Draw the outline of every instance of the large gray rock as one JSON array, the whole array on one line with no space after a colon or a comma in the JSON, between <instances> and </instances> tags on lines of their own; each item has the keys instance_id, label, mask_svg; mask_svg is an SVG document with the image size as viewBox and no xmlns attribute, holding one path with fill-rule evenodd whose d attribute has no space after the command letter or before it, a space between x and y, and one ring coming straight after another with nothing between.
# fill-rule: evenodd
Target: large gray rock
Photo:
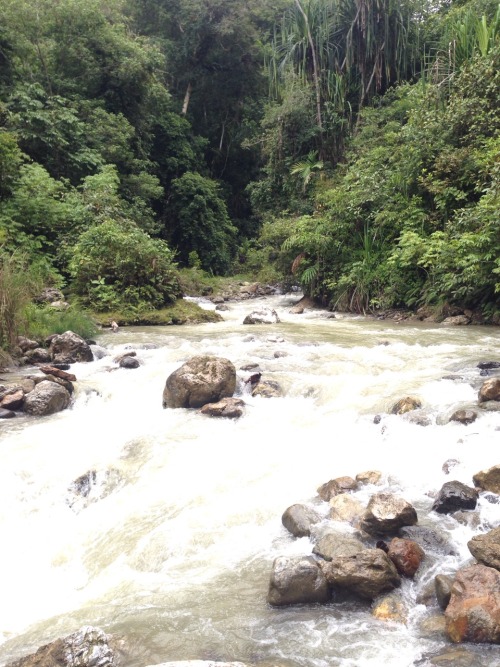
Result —
<instances>
[{"instance_id":1,"label":"large gray rock","mask_svg":"<svg viewBox=\"0 0 500 667\"><path fill-rule=\"evenodd\" d=\"M70 394L64 387L57 383L48 380L44 380L37 384L34 389L25 396L24 403L24 412L31 415L38 416L50 415L60 411L68 407L71 399Z\"/></svg>"},{"instance_id":2,"label":"large gray rock","mask_svg":"<svg viewBox=\"0 0 500 667\"><path fill-rule=\"evenodd\" d=\"M418 519L417 514L413 506L404 499L398 496L388 493L375 494L371 497L361 522L361 528L371 535L378 536L395 535L402 526L411 526L416 524Z\"/></svg>"},{"instance_id":3,"label":"large gray rock","mask_svg":"<svg viewBox=\"0 0 500 667\"><path fill-rule=\"evenodd\" d=\"M92 351L89 345L83 338L71 331L66 331L65 333L52 336L50 340L49 352L53 362L58 363L90 362L94 359Z\"/></svg>"},{"instance_id":4,"label":"large gray rock","mask_svg":"<svg viewBox=\"0 0 500 667\"><path fill-rule=\"evenodd\" d=\"M27 656L12 663L7 667L113 667L117 664L116 653L110 644L111 637L98 628L90 626L84 626L74 633L62 639L58 639L38 649L36 653Z\"/></svg>"},{"instance_id":5,"label":"large gray rock","mask_svg":"<svg viewBox=\"0 0 500 667\"><path fill-rule=\"evenodd\" d=\"M476 560L485 565L500 570L500 527L497 527L484 534L480 534L473 537L467 544L469 550Z\"/></svg>"},{"instance_id":6,"label":"large gray rock","mask_svg":"<svg viewBox=\"0 0 500 667\"><path fill-rule=\"evenodd\" d=\"M208 403L217 403L220 399L233 396L236 386L236 370L233 364L229 360L215 356L203 355L194 356L170 375L167 379L163 394L163 408L199 408Z\"/></svg>"},{"instance_id":7,"label":"large gray rock","mask_svg":"<svg viewBox=\"0 0 500 667\"><path fill-rule=\"evenodd\" d=\"M364 549L351 556L340 556L329 562L324 562L321 566L328 582L333 586L334 590L338 589L358 596L364 599L371 600L382 594L390 591L399 586L401 581L396 568L385 552L380 549Z\"/></svg>"},{"instance_id":8,"label":"large gray rock","mask_svg":"<svg viewBox=\"0 0 500 667\"><path fill-rule=\"evenodd\" d=\"M294 557L281 556L274 560L267 599L268 603L274 606L307 603L325 603L331 598L330 589L325 576L317 562L312 556Z\"/></svg>"},{"instance_id":9,"label":"large gray rock","mask_svg":"<svg viewBox=\"0 0 500 667\"><path fill-rule=\"evenodd\" d=\"M336 531L332 531L326 533L319 538L313 548L313 553L330 562L339 556L350 556L362 551L365 547L361 541L351 535Z\"/></svg>"},{"instance_id":10,"label":"large gray rock","mask_svg":"<svg viewBox=\"0 0 500 667\"><path fill-rule=\"evenodd\" d=\"M446 623L446 631L450 639L454 642L500 643L500 573L496 569L477 564L465 568L457 572L452 587L450 601L445 611Z\"/></svg>"},{"instance_id":11,"label":"large gray rock","mask_svg":"<svg viewBox=\"0 0 500 667\"><path fill-rule=\"evenodd\" d=\"M436 555L457 555L456 549L445 534L440 533L433 529L422 526L413 525L415 526L404 526L399 531L399 536L414 541L422 547L426 553L430 553Z\"/></svg>"},{"instance_id":12,"label":"large gray rock","mask_svg":"<svg viewBox=\"0 0 500 667\"><path fill-rule=\"evenodd\" d=\"M461 482L455 480L446 483L442 486L434 503L432 509L438 513L447 514L460 510L472 510L476 507L478 496L478 491L472 487L467 486Z\"/></svg>"},{"instance_id":13,"label":"large gray rock","mask_svg":"<svg viewBox=\"0 0 500 667\"><path fill-rule=\"evenodd\" d=\"M312 508L301 504L294 504L286 509L282 516L282 524L290 533L296 537L310 536L312 526L320 522L322 517Z\"/></svg>"},{"instance_id":14,"label":"large gray rock","mask_svg":"<svg viewBox=\"0 0 500 667\"><path fill-rule=\"evenodd\" d=\"M280 322L277 312L273 309L269 308L260 308L247 315L244 319L243 324L274 324Z\"/></svg>"}]
</instances>

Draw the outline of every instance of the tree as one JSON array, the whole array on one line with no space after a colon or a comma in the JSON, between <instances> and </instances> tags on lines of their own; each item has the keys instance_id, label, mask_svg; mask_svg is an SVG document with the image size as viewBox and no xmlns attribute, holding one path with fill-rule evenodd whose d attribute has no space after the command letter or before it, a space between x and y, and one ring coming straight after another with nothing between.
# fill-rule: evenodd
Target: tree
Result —
<instances>
[{"instance_id":1,"label":"tree","mask_svg":"<svg viewBox=\"0 0 500 667\"><path fill-rule=\"evenodd\" d=\"M190 253L196 252L204 270L217 274L228 273L236 248L236 230L231 224L225 204L220 195L220 191L216 182L193 172L188 172L172 182L169 207L171 230L171 243L177 250L181 263L188 264Z\"/></svg>"}]
</instances>

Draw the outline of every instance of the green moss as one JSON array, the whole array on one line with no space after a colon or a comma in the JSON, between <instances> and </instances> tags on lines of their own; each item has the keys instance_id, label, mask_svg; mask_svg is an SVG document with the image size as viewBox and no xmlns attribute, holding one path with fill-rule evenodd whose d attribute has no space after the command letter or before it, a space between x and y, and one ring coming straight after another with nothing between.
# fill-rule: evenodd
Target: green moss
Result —
<instances>
[{"instance_id":1,"label":"green moss","mask_svg":"<svg viewBox=\"0 0 500 667\"><path fill-rule=\"evenodd\" d=\"M197 324L211 322L218 322L223 320L220 314L214 311L203 309L195 303L179 299L171 306L158 310L122 313L116 311L94 314L95 321L101 326L108 327L114 321L120 326L143 325L153 325L158 326L192 324Z\"/></svg>"}]
</instances>

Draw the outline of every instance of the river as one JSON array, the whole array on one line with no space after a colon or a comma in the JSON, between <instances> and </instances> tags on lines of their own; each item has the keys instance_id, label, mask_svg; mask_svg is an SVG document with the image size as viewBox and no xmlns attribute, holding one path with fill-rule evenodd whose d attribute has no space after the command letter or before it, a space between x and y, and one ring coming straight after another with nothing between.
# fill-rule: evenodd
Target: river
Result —
<instances>
[{"instance_id":1,"label":"river","mask_svg":"<svg viewBox=\"0 0 500 667\"><path fill-rule=\"evenodd\" d=\"M471 558L465 543L474 533L500 524L499 506L480 497L480 525L474 528L430 511L435 491L453 478L471 485L473 473L499 463L500 412L486 412L469 426L446 421L455 408L474 405L483 379L476 365L483 360L500 360L500 328L483 326L452 327L423 323L398 323L344 315L329 319L323 310L297 315L288 312L298 296L287 295L231 304L222 323L175 327L125 328L99 335L95 351L103 358L71 366L78 379L72 408L51 417L4 420L0 426L0 597L0 661L2 665L87 624L124 638L128 648L126 667L139 667L179 659L239 660L250 663L296 667L407 667L426 664L425 656L451 648L444 636L424 633L422 622L436 610L417 603L417 595L437 573L450 573ZM374 620L369 606L352 603L272 608L265 602L272 563L278 555L311 553L309 538L294 539L281 525L281 514L293 503L317 504L316 488L330 479L372 469L383 471L381 487L364 487L354 494L365 503L375 491L389 490L402 496L416 507L420 524L445 531L458 553L425 563L415 581L404 581L401 594L411 608L406 624ZM190 357L202 353L224 356L239 367L258 362L265 378L280 382L286 397L269 399L245 395L246 414L238 421L211 419L195 411L162 409L162 392L167 376ZM392 404L408 394L420 397L428 425L419 425L406 416L389 415ZM262 304L277 309L280 325L243 326L244 315ZM86 500L72 496L71 482L94 470L92 491ZM496 647L470 647L479 665L500 665ZM133 370L119 369L112 357L128 349L135 349L141 366ZM443 470L443 463L451 458L459 461L448 476ZM317 505L326 516L327 504Z\"/></svg>"}]
</instances>

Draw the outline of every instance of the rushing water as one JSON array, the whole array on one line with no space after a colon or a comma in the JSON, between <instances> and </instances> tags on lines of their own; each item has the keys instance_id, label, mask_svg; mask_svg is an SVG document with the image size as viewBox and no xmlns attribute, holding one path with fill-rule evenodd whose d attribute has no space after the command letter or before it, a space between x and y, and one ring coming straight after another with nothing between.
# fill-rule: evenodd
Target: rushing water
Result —
<instances>
[{"instance_id":1,"label":"rushing water","mask_svg":"<svg viewBox=\"0 0 500 667\"><path fill-rule=\"evenodd\" d=\"M0 508L1 551L0 562L0 658L2 665L88 623L124 638L128 648L127 667L142 667L162 661L199 658L310 667L407 667L421 663L421 656L447 648L446 638L424 632L421 624L432 612L416 601L418 592L439 572L450 573L470 558L466 543L475 532L500 524L499 505L480 499L480 526L475 528L430 512L433 493L452 478L471 485L473 473L500 462L500 412L483 413L474 424L444 423L455 408L474 405L481 382L477 362L499 358L500 329L487 327L450 327L349 317L328 319L325 312L288 313L297 297L283 296L231 305L223 323L176 327L128 328L99 336L100 360L71 367L78 379L74 403L70 410L42 419L22 417L1 423ZM272 561L279 555L311 553L310 540L292 538L281 525L282 511L295 502L314 503L327 516L327 504L318 504L316 489L330 479L371 469L383 471L382 487L365 487L355 494L366 503L372 492L386 489L403 496L416 507L421 525L443 529L454 543L458 554L428 561L414 582L404 581L402 595L411 608L406 625L373 619L369 606L352 603L272 608L265 603ZM228 357L237 367L257 361L265 378L279 381L287 397L267 399L245 395L246 413L239 421L210 419L195 411L162 409L162 391L167 376L191 356L200 352ZM407 394L421 397L429 423L426 427L387 413L394 402ZM275 306L283 322L270 326L242 326L244 315L259 305ZM75 500L69 490L73 481L91 470L96 473L88 504ZM113 357L131 347L142 364L135 370L118 369ZM475 647L478 665L500 665L497 648ZM451 457L459 462L448 477L441 467Z\"/></svg>"}]
</instances>

